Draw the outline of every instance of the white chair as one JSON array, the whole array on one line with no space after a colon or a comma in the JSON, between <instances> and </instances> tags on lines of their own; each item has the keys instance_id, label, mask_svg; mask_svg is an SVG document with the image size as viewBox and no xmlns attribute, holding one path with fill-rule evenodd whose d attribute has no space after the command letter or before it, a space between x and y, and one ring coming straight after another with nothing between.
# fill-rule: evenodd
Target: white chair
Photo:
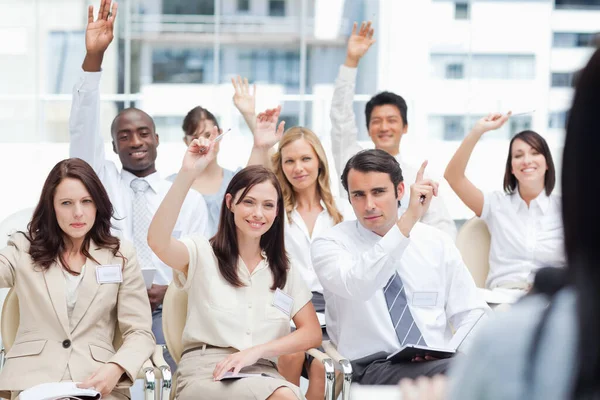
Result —
<instances>
[{"instance_id":1,"label":"white chair","mask_svg":"<svg viewBox=\"0 0 600 400\"><path fill-rule=\"evenodd\" d=\"M474 217L467 221L459 230L457 235L456 244L462 256L464 262L471 274L478 288L484 288L489 271L489 257L491 236L485 222L478 217Z\"/></svg>"},{"instance_id":2,"label":"white chair","mask_svg":"<svg viewBox=\"0 0 600 400\"><path fill-rule=\"evenodd\" d=\"M163 329L166 345L174 361L179 364L183 350L182 336L186 321L188 297L186 292L175 287L175 283L171 283L168 288L163 301ZM311 349L306 352L324 364L325 369L326 383L324 397L325 400L334 400L335 372L335 368L331 359L325 354L316 349ZM174 399L175 390L163 388L162 399ZM176 381L173 381L173 385L176 386Z\"/></svg>"}]
</instances>

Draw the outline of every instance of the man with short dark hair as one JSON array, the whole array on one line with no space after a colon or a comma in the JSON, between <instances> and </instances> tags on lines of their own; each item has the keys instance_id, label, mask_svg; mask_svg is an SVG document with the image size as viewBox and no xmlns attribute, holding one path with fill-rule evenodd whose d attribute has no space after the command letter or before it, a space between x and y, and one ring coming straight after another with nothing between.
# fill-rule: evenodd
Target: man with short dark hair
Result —
<instances>
[{"instance_id":1,"label":"man with short dark hair","mask_svg":"<svg viewBox=\"0 0 600 400\"><path fill-rule=\"evenodd\" d=\"M336 80L330 115L332 126L331 136L332 142L332 151L336 168L339 174L348 159L362 149L358 143L358 130L353 109L353 103L358 63L375 41L373 37L374 31L370 23L363 23L358 30L356 22L348 42L346 62L341 66ZM401 137L408 132L407 107L406 101L400 96L394 93L385 91L373 96L367 104L365 110L368 133L376 148L383 150L395 157L401 165L405 177L409 182L413 182L418 170L401 161L400 150ZM432 203L430 208L423 216L421 222L435 227L445 232L455 239L456 235L456 227L441 198L437 197ZM401 209L406 209L403 204Z\"/></svg>"},{"instance_id":2,"label":"man with short dark hair","mask_svg":"<svg viewBox=\"0 0 600 400\"><path fill-rule=\"evenodd\" d=\"M417 173L417 180L411 187L407 208L398 218L398 202L405 198L405 187L401 169L396 159L384 150L362 150L350 159L343 170L342 181L358 220L341 222L314 240L311 249L313 266L324 289L326 308L327 332L340 353L351 360L353 368L353 380L362 384L397 384L401 378L413 378L433 375L446 372L450 359L417 358L410 362L392 363L385 358L407 344L441 348L454 348L458 346L489 307L479 296L474 282L454 242L439 230L418 222L429 207L438 190L437 182L423 178L426 161Z\"/></svg>"},{"instance_id":3,"label":"man with short dark hair","mask_svg":"<svg viewBox=\"0 0 600 400\"><path fill-rule=\"evenodd\" d=\"M93 20L93 11L89 9L86 33L86 54L82 67L83 75L74 88L70 121L70 157L78 157L89 163L98 175L107 191L114 209L113 225L117 236L133 242L140 267L144 270L154 270L154 279L148 294L153 315L153 332L159 344L164 344L162 328L162 304L168 286L172 280L172 269L159 260L147 245L147 232L151 219L172 184L161 178L155 167L159 139L153 119L145 112L136 108L128 108L120 112L114 119L111 125L112 148L122 163L121 171L113 162L106 160L103 137L100 132L100 95L99 86L101 75L101 67L105 52L112 41L116 6L113 4L114 16L109 16L110 0L101 0L97 21ZM207 207L201 194L191 190L187 196L173 232L175 236L195 234L205 234L208 224ZM176 365L166 351L165 356L174 373Z\"/></svg>"}]
</instances>

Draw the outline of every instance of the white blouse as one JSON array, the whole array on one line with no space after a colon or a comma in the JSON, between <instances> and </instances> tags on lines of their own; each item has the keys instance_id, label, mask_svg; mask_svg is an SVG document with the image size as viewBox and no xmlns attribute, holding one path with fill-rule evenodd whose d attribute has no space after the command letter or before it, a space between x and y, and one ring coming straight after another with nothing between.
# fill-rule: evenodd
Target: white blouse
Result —
<instances>
[{"instance_id":1,"label":"white blouse","mask_svg":"<svg viewBox=\"0 0 600 400\"><path fill-rule=\"evenodd\" d=\"M78 293L78 289L83 277L85 273L85 263L79 275L73 275L62 269L63 274L65 278L65 293L67 305L68 316L70 320L77 301Z\"/></svg>"},{"instance_id":2,"label":"white blouse","mask_svg":"<svg viewBox=\"0 0 600 400\"><path fill-rule=\"evenodd\" d=\"M481 217L486 223L490 232L491 240L489 261L490 269L486 283L487 287L491 289L513 283L532 283L532 273L543 267L549 266L556 267L564 266L566 262L563 248L564 244L564 236L561 215L560 196L552 194L548 197L544 190L535 200L531 200L529 208L517 191L511 195L498 191L485 194Z\"/></svg>"},{"instance_id":3,"label":"white blouse","mask_svg":"<svg viewBox=\"0 0 600 400\"><path fill-rule=\"evenodd\" d=\"M323 288L318 279L312 264L310 248L313 240L335 225L333 218L328 213L323 201L321 201L322 211L317 218L311 235L302 217L295 207L291 214L291 223L286 214L285 239L285 246L292 265L297 269L304 280L310 291L322 293ZM348 201L341 199L335 199L336 206L342 215L345 221L356 219L353 209Z\"/></svg>"}]
</instances>

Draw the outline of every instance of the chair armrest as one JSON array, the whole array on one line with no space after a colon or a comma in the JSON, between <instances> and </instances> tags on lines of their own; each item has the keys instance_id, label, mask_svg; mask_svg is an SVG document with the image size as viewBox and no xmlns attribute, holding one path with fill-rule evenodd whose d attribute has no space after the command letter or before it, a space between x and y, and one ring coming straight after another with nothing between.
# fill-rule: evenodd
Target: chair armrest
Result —
<instances>
[{"instance_id":1,"label":"chair armrest","mask_svg":"<svg viewBox=\"0 0 600 400\"><path fill-rule=\"evenodd\" d=\"M160 375L159 377L162 381L161 389L163 394L163 398L168 399L172 385L172 373L168 364L164 358L164 351L165 347L161 345L157 345L151 357L151 360L158 370Z\"/></svg>"},{"instance_id":2,"label":"chair armrest","mask_svg":"<svg viewBox=\"0 0 600 400\"><path fill-rule=\"evenodd\" d=\"M335 367L333 362L331 358L326 354L315 348L311 348L305 352L316 360L320 361L323 365L325 370L325 392L324 396L325 400L334 400L335 398L334 391L335 393Z\"/></svg>"},{"instance_id":3,"label":"chair armrest","mask_svg":"<svg viewBox=\"0 0 600 400\"><path fill-rule=\"evenodd\" d=\"M329 341L323 341L322 346L326 352L335 362L339 364L342 372L343 377L342 390L342 400L348 400L350 395L350 387L351 385L353 372L350 360L345 357L339 353L334 345Z\"/></svg>"},{"instance_id":4,"label":"chair armrest","mask_svg":"<svg viewBox=\"0 0 600 400\"><path fill-rule=\"evenodd\" d=\"M322 345L324 349L328 356L332 358L335 362L339 363L343 360L349 360L338 352L335 346L329 341L323 341Z\"/></svg>"}]
</instances>

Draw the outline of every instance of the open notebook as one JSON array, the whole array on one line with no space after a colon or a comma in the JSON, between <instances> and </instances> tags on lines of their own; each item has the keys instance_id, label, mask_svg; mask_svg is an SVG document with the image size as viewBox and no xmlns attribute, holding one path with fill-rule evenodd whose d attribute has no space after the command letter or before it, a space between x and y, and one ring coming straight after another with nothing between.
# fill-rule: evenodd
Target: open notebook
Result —
<instances>
[{"instance_id":1,"label":"open notebook","mask_svg":"<svg viewBox=\"0 0 600 400\"><path fill-rule=\"evenodd\" d=\"M77 387L75 382L55 382L51 383L46 383L34 386L22 392L19 396L19 400L56 400L71 399L92 400L101 399L101 394L95 390L89 389L81 389Z\"/></svg>"},{"instance_id":2,"label":"open notebook","mask_svg":"<svg viewBox=\"0 0 600 400\"><path fill-rule=\"evenodd\" d=\"M438 359L449 358L455 355L457 351L473 329L485 314L485 312L483 312L474 323L455 348L437 348L408 344L402 347L398 350L387 357L392 363L403 362L409 362L416 357L430 356Z\"/></svg>"}]
</instances>

